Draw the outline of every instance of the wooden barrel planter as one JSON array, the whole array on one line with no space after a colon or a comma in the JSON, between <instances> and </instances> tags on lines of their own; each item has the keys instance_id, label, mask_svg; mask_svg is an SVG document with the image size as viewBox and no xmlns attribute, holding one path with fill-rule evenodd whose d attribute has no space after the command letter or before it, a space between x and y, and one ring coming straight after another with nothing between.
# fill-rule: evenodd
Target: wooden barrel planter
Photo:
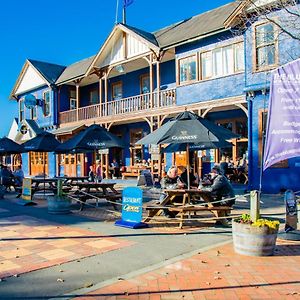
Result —
<instances>
[{"instance_id":1,"label":"wooden barrel planter","mask_svg":"<svg viewBox=\"0 0 300 300\"><path fill-rule=\"evenodd\" d=\"M253 256L270 256L274 254L276 243L278 229L270 228L266 226L260 227L253 226L249 224L234 222L233 220L232 225L233 243L235 252L239 254Z\"/></svg>"},{"instance_id":2,"label":"wooden barrel planter","mask_svg":"<svg viewBox=\"0 0 300 300\"><path fill-rule=\"evenodd\" d=\"M66 197L54 195L55 196L49 196L47 197L48 207L48 213L53 214L68 214L72 211L70 210L71 202L67 197Z\"/></svg>"}]
</instances>

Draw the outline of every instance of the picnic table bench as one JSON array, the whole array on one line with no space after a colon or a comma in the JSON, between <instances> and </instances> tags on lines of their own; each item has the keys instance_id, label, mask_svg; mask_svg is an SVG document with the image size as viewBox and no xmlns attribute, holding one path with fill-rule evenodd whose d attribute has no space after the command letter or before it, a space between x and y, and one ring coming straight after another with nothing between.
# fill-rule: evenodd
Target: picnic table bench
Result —
<instances>
[{"instance_id":1,"label":"picnic table bench","mask_svg":"<svg viewBox=\"0 0 300 300\"><path fill-rule=\"evenodd\" d=\"M103 183L83 182L79 182L76 184L72 184L78 188L74 193L75 198L77 197L80 202L80 210L82 210L86 201L90 199L96 199L96 206L98 206L98 198L102 198L108 201L108 202L113 201L121 200L122 199L122 195L114 188L115 183ZM118 206L114 203L112 203L112 207L113 206L116 211Z\"/></svg>"},{"instance_id":2,"label":"picnic table bench","mask_svg":"<svg viewBox=\"0 0 300 300\"><path fill-rule=\"evenodd\" d=\"M175 212L179 213L180 217L179 224L179 228L182 228L184 220L186 215L190 216L192 213L196 214L197 212L204 211L209 211L213 213L216 219L220 218L220 220L223 220L225 216L229 214L232 208L228 206L215 206L209 202L203 202L207 205L203 206L190 205L192 199L200 199L205 193L197 189L186 190L182 189L177 190L163 190L166 196L159 206L146 208L148 212L148 216L144 220L144 222L148 222L155 216L159 215L163 210L167 210L171 212ZM176 200L176 203L173 202ZM207 196L206 191L205 194Z\"/></svg>"}]
</instances>

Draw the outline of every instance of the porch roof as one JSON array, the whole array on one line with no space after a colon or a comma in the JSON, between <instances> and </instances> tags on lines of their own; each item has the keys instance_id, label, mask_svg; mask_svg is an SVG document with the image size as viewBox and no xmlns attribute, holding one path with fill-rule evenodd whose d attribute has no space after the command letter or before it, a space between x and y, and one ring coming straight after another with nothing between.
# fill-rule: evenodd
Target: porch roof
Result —
<instances>
[{"instance_id":1,"label":"porch roof","mask_svg":"<svg viewBox=\"0 0 300 300\"><path fill-rule=\"evenodd\" d=\"M55 135L63 135L72 134L79 129L83 129L87 126L83 124L79 124L81 125L76 125L67 127L59 128L51 132L52 133Z\"/></svg>"},{"instance_id":2,"label":"porch roof","mask_svg":"<svg viewBox=\"0 0 300 300\"><path fill-rule=\"evenodd\" d=\"M83 76L85 76L84 75L89 67L93 61L95 57L95 55L75 63L67 67L57 80L56 83L57 84L61 84L72 79L74 79L74 80Z\"/></svg>"}]
</instances>

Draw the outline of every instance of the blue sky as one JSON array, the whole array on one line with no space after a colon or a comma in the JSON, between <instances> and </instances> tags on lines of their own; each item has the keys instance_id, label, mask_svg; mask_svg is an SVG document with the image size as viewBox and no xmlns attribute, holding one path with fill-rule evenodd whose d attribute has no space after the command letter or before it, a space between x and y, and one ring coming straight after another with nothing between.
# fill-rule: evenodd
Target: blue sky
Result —
<instances>
[{"instance_id":1,"label":"blue sky","mask_svg":"<svg viewBox=\"0 0 300 300\"><path fill-rule=\"evenodd\" d=\"M17 0L15 1L3 1L0 5L0 36L1 40L0 51L0 137L7 134L13 118L17 116L17 106L15 102L8 99L9 95L25 61L28 58L65 65L70 64L95 54L99 49L113 27L116 19L116 0L87 0L83 1L75 0L53 0L49 1L31 0ZM142 0L136 0L127 8L127 24L149 31L153 31L162 28L171 24L233 1L225 0L204 1L198 0L154 0L150 1ZM120 8L119 21L121 21L121 10ZM119 0L121 8L123 0Z\"/></svg>"}]
</instances>

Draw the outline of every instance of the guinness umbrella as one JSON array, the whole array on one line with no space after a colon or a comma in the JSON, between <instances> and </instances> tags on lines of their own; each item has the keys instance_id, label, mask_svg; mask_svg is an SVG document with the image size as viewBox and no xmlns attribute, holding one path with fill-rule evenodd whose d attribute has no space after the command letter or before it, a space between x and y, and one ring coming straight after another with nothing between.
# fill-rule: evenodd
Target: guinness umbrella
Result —
<instances>
[{"instance_id":1,"label":"guinness umbrella","mask_svg":"<svg viewBox=\"0 0 300 300\"><path fill-rule=\"evenodd\" d=\"M24 151L22 152L29 152L31 151L36 152L54 152L54 151L60 144L60 143L55 137L53 134L45 131L40 133L35 137L28 141L23 144Z\"/></svg>"},{"instance_id":2,"label":"guinness umbrella","mask_svg":"<svg viewBox=\"0 0 300 300\"><path fill-rule=\"evenodd\" d=\"M4 137L0 139L0 155L3 156L13 154L18 154L23 152L23 146L18 144L10 139L6 137Z\"/></svg>"},{"instance_id":3,"label":"guinness umbrella","mask_svg":"<svg viewBox=\"0 0 300 300\"><path fill-rule=\"evenodd\" d=\"M226 141L234 138L238 138L239 136L224 128L215 124L214 123L191 112L185 111L169 121L152 133L141 139L136 144L183 144L187 153L187 167L189 170L189 149L191 145L198 144L202 144L215 142L226 143ZM188 188L190 188L190 181L188 175Z\"/></svg>"},{"instance_id":4,"label":"guinness umbrella","mask_svg":"<svg viewBox=\"0 0 300 300\"><path fill-rule=\"evenodd\" d=\"M232 143L225 141L223 142L209 142L197 144L190 144L189 149L191 151L197 151L209 149L225 148L232 147ZM186 145L184 144L171 144L164 148L162 152L165 153L171 153L175 152L186 151Z\"/></svg>"},{"instance_id":5,"label":"guinness umbrella","mask_svg":"<svg viewBox=\"0 0 300 300\"><path fill-rule=\"evenodd\" d=\"M55 152L60 153L77 153L94 152L101 149L106 149L114 147L124 148L125 146L122 140L116 136L109 132L104 128L97 124L93 124L70 139L63 143L57 148Z\"/></svg>"}]
</instances>

